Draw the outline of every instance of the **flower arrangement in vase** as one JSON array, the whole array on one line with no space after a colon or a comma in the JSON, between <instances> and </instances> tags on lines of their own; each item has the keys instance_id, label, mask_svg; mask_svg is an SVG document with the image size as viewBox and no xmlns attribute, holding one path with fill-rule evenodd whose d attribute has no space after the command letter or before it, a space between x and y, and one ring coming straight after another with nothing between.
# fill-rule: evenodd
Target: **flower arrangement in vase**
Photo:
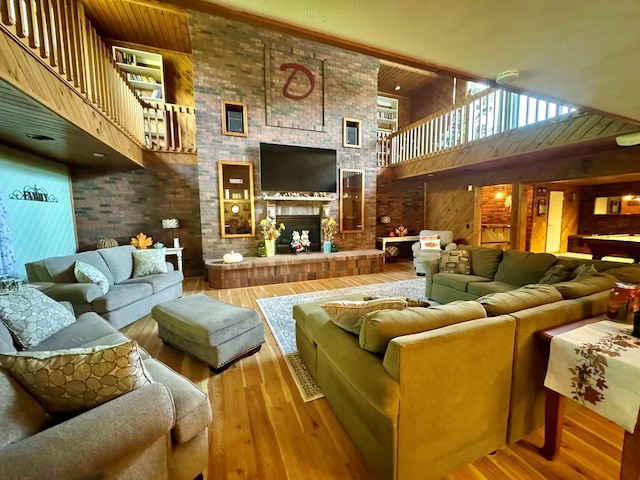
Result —
<instances>
[{"instance_id":1,"label":"flower arrangement in vase","mask_svg":"<svg viewBox=\"0 0 640 480\"><path fill-rule=\"evenodd\" d=\"M278 224L274 218L268 216L260 221L261 232L265 242L266 256L271 256L275 255L275 241L280 237L281 233L285 228L285 224L281 223Z\"/></svg>"},{"instance_id":2,"label":"flower arrangement in vase","mask_svg":"<svg viewBox=\"0 0 640 480\"><path fill-rule=\"evenodd\" d=\"M321 227L323 234L324 239L323 248L323 253L330 253L331 251L333 237L335 234L337 226L337 223L333 217L324 217L321 221Z\"/></svg>"}]
</instances>

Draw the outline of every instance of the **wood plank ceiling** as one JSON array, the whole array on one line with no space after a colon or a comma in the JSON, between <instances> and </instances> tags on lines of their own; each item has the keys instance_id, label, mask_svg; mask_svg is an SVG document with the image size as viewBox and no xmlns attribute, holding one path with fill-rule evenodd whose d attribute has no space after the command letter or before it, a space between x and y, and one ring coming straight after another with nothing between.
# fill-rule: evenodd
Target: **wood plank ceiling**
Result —
<instances>
[{"instance_id":1,"label":"wood plank ceiling","mask_svg":"<svg viewBox=\"0 0 640 480\"><path fill-rule=\"evenodd\" d=\"M126 0L83 0L86 14L102 37L184 53L191 53L191 45L187 11L169 4L152 1Z\"/></svg>"},{"instance_id":2,"label":"wood plank ceiling","mask_svg":"<svg viewBox=\"0 0 640 480\"><path fill-rule=\"evenodd\" d=\"M389 62L381 61L378 76L378 91L382 93L410 97L416 93L422 92L432 84L441 78L440 74L435 73L403 66ZM397 85L400 89L396 90Z\"/></svg>"}]
</instances>

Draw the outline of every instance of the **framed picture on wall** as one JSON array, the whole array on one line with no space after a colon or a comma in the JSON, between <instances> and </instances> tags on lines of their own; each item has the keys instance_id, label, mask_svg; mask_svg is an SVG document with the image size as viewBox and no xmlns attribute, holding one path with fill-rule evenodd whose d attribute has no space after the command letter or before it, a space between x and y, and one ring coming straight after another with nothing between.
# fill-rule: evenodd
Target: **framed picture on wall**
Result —
<instances>
[{"instance_id":1,"label":"framed picture on wall","mask_svg":"<svg viewBox=\"0 0 640 480\"><path fill-rule=\"evenodd\" d=\"M536 196L546 196L548 195L548 191L547 187L538 187L536 192Z\"/></svg>"}]
</instances>

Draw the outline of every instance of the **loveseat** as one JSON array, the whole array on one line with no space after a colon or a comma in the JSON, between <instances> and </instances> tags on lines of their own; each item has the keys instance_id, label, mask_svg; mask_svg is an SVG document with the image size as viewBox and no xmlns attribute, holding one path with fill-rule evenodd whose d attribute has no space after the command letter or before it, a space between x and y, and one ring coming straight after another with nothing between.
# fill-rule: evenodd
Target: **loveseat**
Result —
<instances>
[{"instance_id":1,"label":"loveseat","mask_svg":"<svg viewBox=\"0 0 640 480\"><path fill-rule=\"evenodd\" d=\"M119 329L150 313L153 306L182 296L182 282L184 278L182 272L174 270L173 265L164 260L163 250L137 250L131 245L89 251L67 256L53 257L25 264L28 281L38 284L47 295L59 301L70 301L76 315L91 311L96 312L115 327ZM102 284L98 282L79 283L75 272L78 262L94 268L101 274ZM161 261L149 268L143 261L149 257L160 257Z\"/></svg>"},{"instance_id":2,"label":"loveseat","mask_svg":"<svg viewBox=\"0 0 640 480\"><path fill-rule=\"evenodd\" d=\"M207 468L208 460L208 426L213 419L208 396L187 379L151 357L141 348L94 312L89 312L76 317L64 318L65 326L21 354L16 353L15 340L5 324L0 322L0 468L2 480L49 479L166 479L191 480ZM96 347L100 351L112 352L112 345L129 348L132 364L126 366L117 361L120 371L134 371L145 380L139 387L96 406L71 413L45 410L42 399L10 373L4 362L16 361L12 370L20 372L17 355L25 355L32 361L40 355L49 356L55 351L54 367L66 368L76 363L76 359L67 361L61 349ZM85 392L81 397L91 401L95 390L89 381L100 374L103 363L93 368L90 380L81 368L76 368L72 376ZM54 390L64 388L77 393L79 386L59 381L60 371L50 374L52 397L58 395ZM14 301L5 295L0 295L0 302ZM47 311L57 313L56 306L48 305ZM125 381L118 373L118 388ZM105 388L112 383L102 377ZM99 354L108 361L107 353Z\"/></svg>"},{"instance_id":3,"label":"loveseat","mask_svg":"<svg viewBox=\"0 0 640 480\"><path fill-rule=\"evenodd\" d=\"M583 277L554 284L532 284L486 295L475 300L462 300L427 308L417 307L375 310L363 314L358 336L337 325L339 318L320 302L294 305L298 351L337 416L378 479L401 480L439 478L454 469L528 435L543 424L544 398L543 380L546 371L547 347L534 335L537 331L603 313L607 307L609 292L616 280L640 282L640 266L617 264L619 279L608 273L591 273Z\"/></svg>"},{"instance_id":4,"label":"loveseat","mask_svg":"<svg viewBox=\"0 0 640 480\"><path fill-rule=\"evenodd\" d=\"M454 248L457 246L453 242L453 231L431 230L421 230L419 234L420 240L412 244L413 262L417 275L425 275L423 264L424 260L438 258L441 252L446 249ZM431 243L426 239L437 237L437 242Z\"/></svg>"}]
</instances>

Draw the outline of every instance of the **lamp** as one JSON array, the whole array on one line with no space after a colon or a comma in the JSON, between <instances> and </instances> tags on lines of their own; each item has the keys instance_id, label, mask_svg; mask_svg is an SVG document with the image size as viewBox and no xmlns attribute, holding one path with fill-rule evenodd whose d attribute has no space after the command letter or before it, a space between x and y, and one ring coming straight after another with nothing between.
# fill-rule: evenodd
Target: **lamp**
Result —
<instances>
[{"instance_id":1,"label":"lamp","mask_svg":"<svg viewBox=\"0 0 640 480\"><path fill-rule=\"evenodd\" d=\"M180 247L179 238L173 237L173 230L179 227L180 223L178 219L174 218L170 219L163 219L162 222L162 228L165 229L170 229L171 231L171 235L173 238L173 244L174 248L178 248Z\"/></svg>"}]
</instances>

